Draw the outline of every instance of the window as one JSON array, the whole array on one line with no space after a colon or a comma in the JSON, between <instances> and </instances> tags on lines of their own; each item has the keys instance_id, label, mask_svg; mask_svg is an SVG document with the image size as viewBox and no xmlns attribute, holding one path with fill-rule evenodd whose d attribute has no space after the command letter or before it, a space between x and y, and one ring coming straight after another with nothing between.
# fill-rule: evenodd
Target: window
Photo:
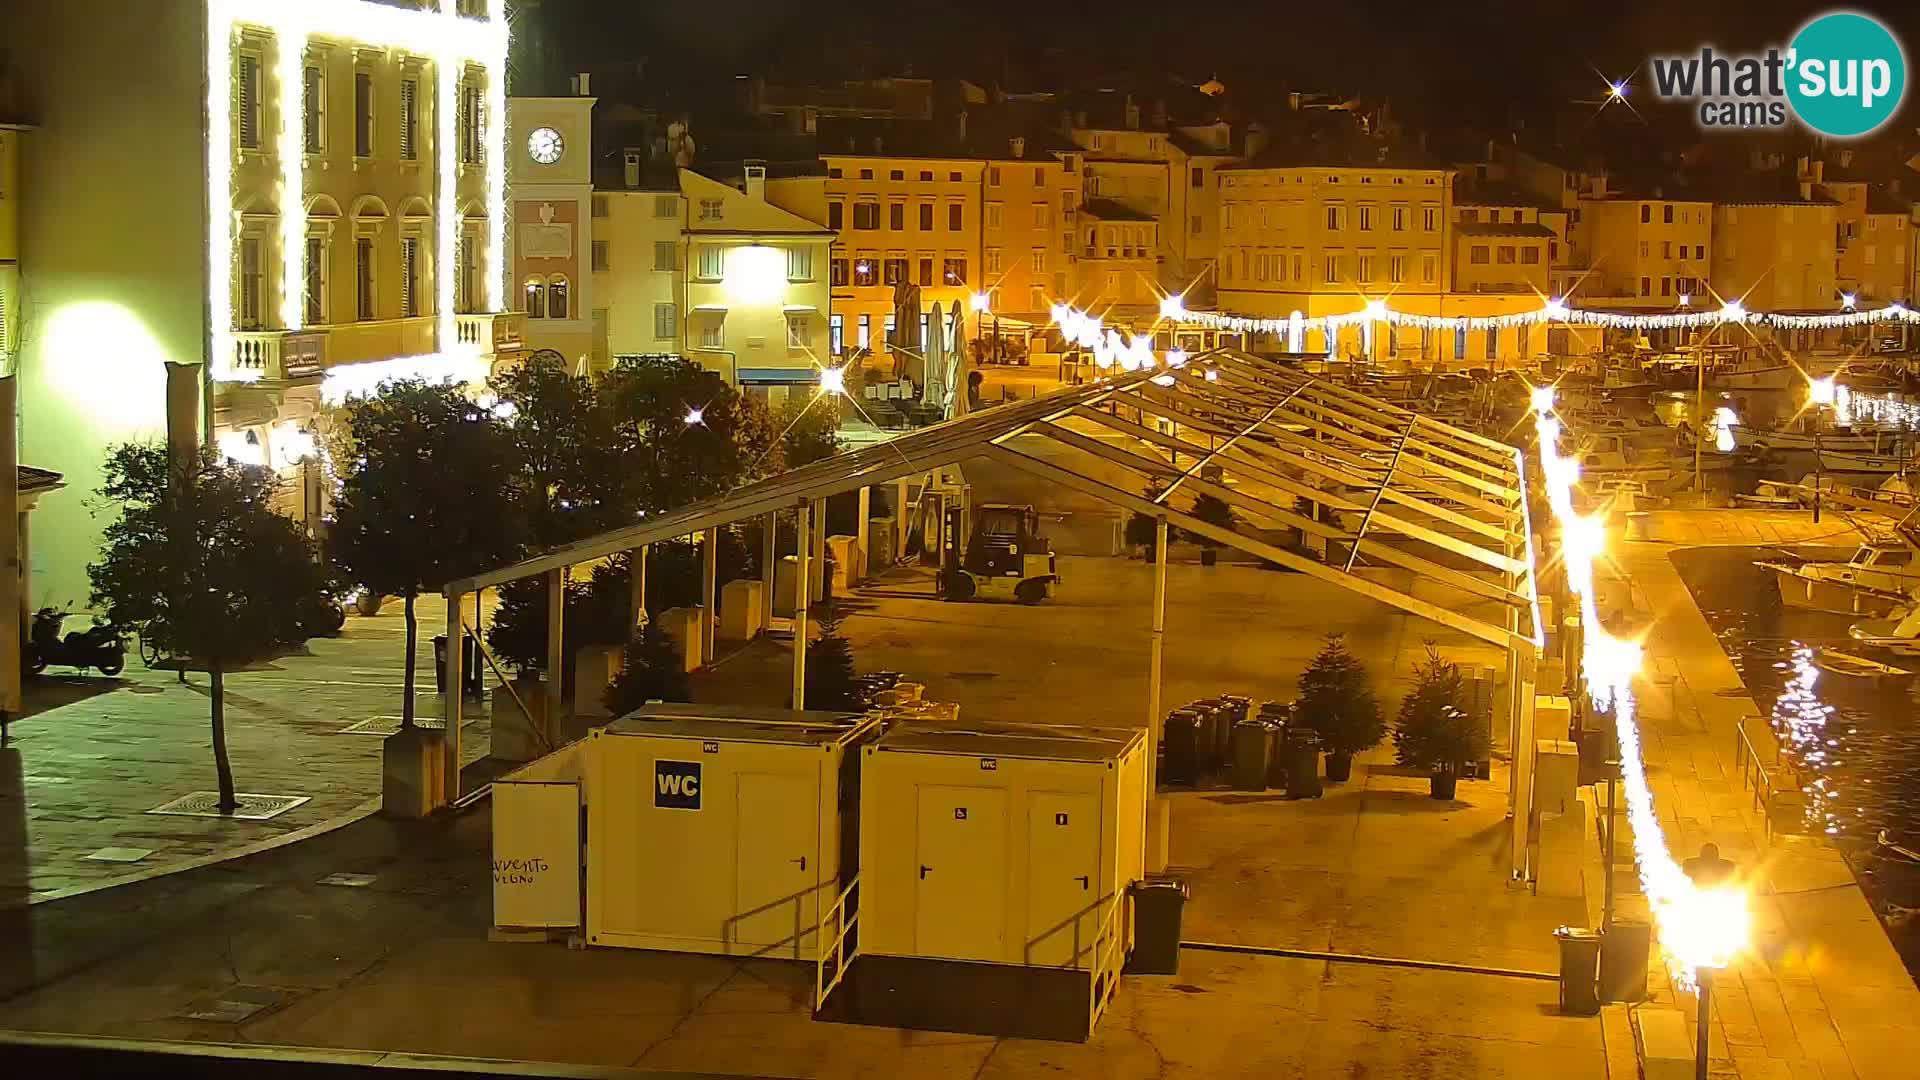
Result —
<instances>
[{"instance_id":1,"label":"window","mask_svg":"<svg viewBox=\"0 0 1920 1080\"><path fill-rule=\"evenodd\" d=\"M1034 274L1044 274L1046 270L1046 250L1039 248L1034 248L1030 254L1030 271Z\"/></svg>"},{"instance_id":2,"label":"window","mask_svg":"<svg viewBox=\"0 0 1920 1080\"><path fill-rule=\"evenodd\" d=\"M1002 251L998 248L986 248L985 253L984 271L990 275L997 275L1003 272L1002 259Z\"/></svg>"},{"instance_id":3,"label":"window","mask_svg":"<svg viewBox=\"0 0 1920 1080\"><path fill-rule=\"evenodd\" d=\"M654 241L653 246L653 270L658 271L671 271L675 269L676 259L676 243L672 241Z\"/></svg>"},{"instance_id":4,"label":"window","mask_svg":"<svg viewBox=\"0 0 1920 1080\"><path fill-rule=\"evenodd\" d=\"M1392 255L1389 261L1389 281L1397 284L1405 281L1405 257L1401 255Z\"/></svg>"},{"instance_id":5,"label":"window","mask_svg":"<svg viewBox=\"0 0 1920 1080\"><path fill-rule=\"evenodd\" d=\"M1435 284L1437 275L1437 256L1431 253L1423 253L1421 259L1421 281L1425 284Z\"/></svg>"},{"instance_id":6,"label":"window","mask_svg":"<svg viewBox=\"0 0 1920 1080\"><path fill-rule=\"evenodd\" d=\"M1485 245L1475 245L1470 248L1470 263L1474 265L1487 265L1490 260L1490 248Z\"/></svg>"},{"instance_id":7,"label":"window","mask_svg":"<svg viewBox=\"0 0 1920 1080\"><path fill-rule=\"evenodd\" d=\"M420 241L416 238L408 237L401 240L401 301L402 317L413 318L422 315L422 291L420 279Z\"/></svg>"},{"instance_id":8,"label":"window","mask_svg":"<svg viewBox=\"0 0 1920 1080\"><path fill-rule=\"evenodd\" d=\"M811 333L811 316L804 313L789 313L786 318L787 340L788 348L794 350L810 350L812 346Z\"/></svg>"},{"instance_id":9,"label":"window","mask_svg":"<svg viewBox=\"0 0 1920 1080\"><path fill-rule=\"evenodd\" d=\"M538 277L528 278L524 285L525 310L529 319L545 318L545 289L544 280ZM362 315L363 320L369 316Z\"/></svg>"},{"instance_id":10,"label":"window","mask_svg":"<svg viewBox=\"0 0 1920 1080\"><path fill-rule=\"evenodd\" d=\"M1517 345L1518 355L1523 359L1528 358L1530 353L1529 334L1530 327L1525 323L1521 323L1516 326L1517 334Z\"/></svg>"},{"instance_id":11,"label":"window","mask_svg":"<svg viewBox=\"0 0 1920 1080\"><path fill-rule=\"evenodd\" d=\"M724 276L725 248L716 244L704 244L699 246L697 258L697 277L704 280L719 280Z\"/></svg>"},{"instance_id":12,"label":"window","mask_svg":"<svg viewBox=\"0 0 1920 1080\"><path fill-rule=\"evenodd\" d=\"M1374 280L1374 257L1369 254L1363 254L1358 257L1358 271L1357 280L1363 282L1370 282Z\"/></svg>"},{"instance_id":13,"label":"window","mask_svg":"<svg viewBox=\"0 0 1920 1080\"><path fill-rule=\"evenodd\" d=\"M319 238L307 238L305 246L304 321L308 326L326 324L326 250L324 241Z\"/></svg>"},{"instance_id":14,"label":"window","mask_svg":"<svg viewBox=\"0 0 1920 1080\"><path fill-rule=\"evenodd\" d=\"M1233 203L1227 203L1222 208L1222 229L1230 232L1236 228L1236 220L1238 205Z\"/></svg>"},{"instance_id":15,"label":"window","mask_svg":"<svg viewBox=\"0 0 1920 1080\"><path fill-rule=\"evenodd\" d=\"M479 265L476 256L476 235L464 231L459 237L455 252L457 276L456 281L456 311L469 312L476 310L480 297L478 286Z\"/></svg>"},{"instance_id":16,"label":"window","mask_svg":"<svg viewBox=\"0 0 1920 1080\"><path fill-rule=\"evenodd\" d=\"M835 258L830 260L830 286L839 287L847 286L850 280L848 259L843 258Z\"/></svg>"},{"instance_id":17,"label":"window","mask_svg":"<svg viewBox=\"0 0 1920 1080\"><path fill-rule=\"evenodd\" d=\"M931 231L934 227L934 204L930 202L921 202L918 207L918 228L924 231Z\"/></svg>"},{"instance_id":18,"label":"window","mask_svg":"<svg viewBox=\"0 0 1920 1080\"><path fill-rule=\"evenodd\" d=\"M892 345L896 340L896 317L894 313L890 312L884 316L883 339L888 345Z\"/></svg>"},{"instance_id":19,"label":"window","mask_svg":"<svg viewBox=\"0 0 1920 1080\"><path fill-rule=\"evenodd\" d=\"M929 170L921 170L918 175L918 179L923 182L931 182L934 178L933 172Z\"/></svg>"},{"instance_id":20,"label":"window","mask_svg":"<svg viewBox=\"0 0 1920 1080\"><path fill-rule=\"evenodd\" d=\"M854 204L853 211L853 227L857 230L876 230L879 226L879 205L877 201L863 200Z\"/></svg>"},{"instance_id":21,"label":"window","mask_svg":"<svg viewBox=\"0 0 1920 1080\"><path fill-rule=\"evenodd\" d=\"M844 229L844 203L839 201L833 201L828 204L828 228L836 232Z\"/></svg>"},{"instance_id":22,"label":"window","mask_svg":"<svg viewBox=\"0 0 1920 1080\"><path fill-rule=\"evenodd\" d=\"M870 344L871 314L862 313L858 317L856 347L862 350L868 349Z\"/></svg>"},{"instance_id":23,"label":"window","mask_svg":"<svg viewBox=\"0 0 1920 1080\"><path fill-rule=\"evenodd\" d=\"M1035 228L1052 228L1052 208L1050 203L1044 202L1034 202L1032 206L1032 223Z\"/></svg>"},{"instance_id":24,"label":"window","mask_svg":"<svg viewBox=\"0 0 1920 1080\"><path fill-rule=\"evenodd\" d=\"M256 238L247 238L240 241L240 260L241 264L239 317L241 330L255 330L261 328L264 303L264 258L262 241Z\"/></svg>"},{"instance_id":25,"label":"window","mask_svg":"<svg viewBox=\"0 0 1920 1080\"><path fill-rule=\"evenodd\" d=\"M813 259L813 250L807 247L793 247L786 250L786 275L788 280L799 282L814 280Z\"/></svg>"},{"instance_id":26,"label":"window","mask_svg":"<svg viewBox=\"0 0 1920 1080\"><path fill-rule=\"evenodd\" d=\"M705 350L725 350L725 312L710 313L710 318L703 320L700 333L700 347Z\"/></svg>"},{"instance_id":27,"label":"window","mask_svg":"<svg viewBox=\"0 0 1920 1080\"><path fill-rule=\"evenodd\" d=\"M1202 189L1205 185L1205 172L1203 168L1199 166L1194 166L1190 168L1190 186L1194 189Z\"/></svg>"},{"instance_id":28,"label":"window","mask_svg":"<svg viewBox=\"0 0 1920 1080\"><path fill-rule=\"evenodd\" d=\"M1292 279L1295 281L1305 283L1305 277L1303 271L1303 255L1295 253L1292 257Z\"/></svg>"},{"instance_id":29,"label":"window","mask_svg":"<svg viewBox=\"0 0 1920 1080\"><path fill-rule=\"evenodd\" d=\"M325 116L325 100L322 68L317 65L307 65L303 71L303 145L305 153L321 153L324 148Z\"/></svg>"},{"instance_id":30,"label":"window","mask_svg":"<svg viewBox=\"0 0 1920 1080\"><path fill-rule=\"evenodd\" d=\"M905 230L905 203L896 201L889 205L889 228L893 230Z\"/></svg>"},{"instance_id":31,"label":"window","mask_svg":"<svg viewBox=\"0 0 1920 1080\"><path fill-rule=\"evenodd\" d=\"M1650 223L1651 219L1651 208L1649 204L1644 203L1640 205L1640 219L1641 223Z\"/></svg>"},{"instance_id":32,"label":"window","mask_svg":"<svg viewBox=\"0 0 1920 1080\"><path fill-rule=\"evenodd\" d=\"M1494 360L1497 356L1498 331L1490 327L1484 334L1484 357L1488 360Z\"/></svg>"},{"instance_id":33,"label":"window","mask_svg":"<svg viewBox=\"0 0 1920 1080\"><path fill-rule=\"evenodd\" d=\"M699 202L699 211L698 220L705 222L715 222L723 220L724 208L724 200L719 198L702 198Z\"/></svg>"},{"instance_id":34,"label":"window","mask_svg":"<svg viewBox=\"0 0 1920 1080\"><path fill-rule=\"evenodd\" d=\"M1663 206L1663 217L1665 225L1674 223L1674 207L1670 204Z\"/></svg>"},{"instance_id":35,"label":"window","mask_svg":"<svg viewBox=\"0 0 1920 1080\"><path fill-rule=\"evenodd\" d=\"M905 283L907 270L907 261L904 257L890 256L883 261L883 283L890 286Z\"/></svg>"},{"instance_id":36,"label":"window","mask_svg":"<svg viewBox=\"0 0 1920 1080\"><path fill-rule=\"evenodd\" d=\"M1325 208L1325 229L1335 232L1341 228L1341 219L1340 206L1330 205Z\"/></svg>"},{"instance_id":37,"label":"window","mask_svg":"<svg viewBox=\"0 0 1920 1080\"><path fill-rule=\"evenodd\" d=\"M874 173L872 169L861 169L858 177L863 180L870 180L874 178Z\"/></svg>"},{"instance_id":38,"label":"window","mask_svg":"<svg viewBox=\"0 0 1920 1080\"><path fill-rule=\"evenodd\" d=\"M948 204L948 231L960 231L963 227L963 204L956 202Z\"/></svg>"},{"instance_id":39,"label":"window","mask_svg":"<svg viewBox=\"0 0 1920 1080\"><path fill-rule=\"evenodd\" d=\"M1641 240L1638 244L1638 248L1639 256L1644 259L1650 256L1650 247L1649 242L1645 240Z\"/></svg>"},{"instance_id":40,"label":"window","mask_svg":"<svg viewBox=\"0 0 1920 1080\"><path fill-rule=\"evenodd\" d=\"M1203 220L1201 215L1192 215L1190 218L1190 235L1200 235L1203 229Z\"/></svg>"},{"instance_id":41,"label":"window","mask_svg":"<svg viewBox=\"0 0 1920 1080\"><path fill-rule=\"evenodd\" d=\"M1374 221L1374 207L1370 205L1362 205L1358 207L1359 215L1359 228L1363 231L1372 231Z\"/></svg>"},{"instance_id":42,"label":"window","mask_svg":"<svg viewBox=\"0 0 1920 1080\"><path fill-rule=\"evenodd\" d=\"M1437 230L1439 212L1437 207L1431 206L1422 207L1422 230L1428 232L1433 232Z\"/></svg>"},{"instance_id":43,"label":"window","mask_svg":"<svg viewBox=\"0 0 1920 1080\"><path fill-rule=\"evenodd\" d=\"M829 348L832 355L839 356L844 353L844 315L836 313L829 316Z\"/></svg>"},{"instance_id":44,"label":"window","mask_svg":"<svg viewBox=\"0 0 1920 1080\"><path fill-rule=\"evenodd\" d=\"M997 202L990 202L985 204L984 212L985 218L985 227L989 229L999 229L1002 225L1002 205Z\"/></svg>"},{"instance_id":45,"label":"window","mask_svg":"<svg viewBox=\"0 0 1920 1080\"><path fill-rule=\"evenodd\" d=\"M828 177L834 179L839 179L843 177L843 170L838 167L829 167Z\"/></svg>"},{"instance_id":46,"label":"window","mask_svg":"<svg viewBox=\"0 0 1920 1080\"><path fill-rule=\"evenodd\" d=\"M654 217L661 219L677 217L679 211L679 201L677 195L656 195L654 199Z\"/></svg>"},{"instance_id":47,"label":"window","mask_svg":"<svg viewBox=\"0 0 1920 1080\"><path fill-rule=\"evenodd\" d=\"M1464 323L1456 324L1454 339L1454 360L1464 360L1466 351L1467 339L1467 329Z\"/></svg>"},{"instance_id":48,"label":"window","mask_svg":"<svg viewBox=\"0 0 1920 1080\"><path fill-rule=\"evenodd\" d=\"M1537 246L1529 245L1520 249L1520 260L1522 264L1537 265L1540 260L1540 251Z\"/></svg>"},{"instance_id":49,"label":"window","mask_svg":"<svg viewBox=\"0 0 1920 1080\"><path fill-rule=\"evenodd\" d=\"M962 179L962 174L958 170L949 172L949 182L960 182Z\"/></svg>"},{"instance_id":50,"label":"window","mask_svg":"<svg viewBox=\"0 0 1920 1080\"><path fill-rule=\"evenodd\" d=\"M1670 278L1663 276L1660 280L1661 291L1660 295L1664 297L1671 295L1671 288L1672 282Z\"/></svg>"},{"instance_id":51,"label":"window","mask_svg":"<svg viewBox=\"0 0 1920 1080\"><path fill-rule=\"evenodd\" d=\"M967 264L964 258L949 258L943 260L942 274L944 283L948 285L965 285L967 278Z\"/></svg>"},{"instance_id":52,"label":"window","mask_svg":"<svg viewBox=\"0 0 1920 1080\"><path fill-rule=\"evenodd\" d=\"M237 57L234 78L235 137L239 147L258 150L261 144L261 58L256 55L242 53Z\"/></svg>"},{"instance_id":53,"label":"window","mask_svg":"<svg viewBox=\"0 0 1920 1080\"><path fill-rule=\"evenodd\" d=\"M854 262L853 269L853 285L858 286L871 286L877 283L877 268L875 264L875 260L870 257L861 257Z\"/></svg>"},{"instance_id":54,"label":"window","mask_svg":"<svg viewBox=\"0 0 1920 1080\"><path fill-rule=\"evenodd\" d=\"M1339 257L1335 255L1329 255L1325 257L1323 269L1323 282L1332 283L1339 281Z\"/></svg>"},{"instance_id":55,"label":"window","mask_svg":"<svg viewBox=\"0 0 1920 1080\"><path fill-rule=\"evenodd\" d=\"M987 172L987 185L993 187L998 187L1001 183L1001 169L997 166L989 166Z\"/></svg>"},{"instance_id":56,"label":"window","mask_svg":"<svg viewBox=\"0 0 1920 1080\"><path fill-rule=\"evenodd\" d=\"M1394 232L1405 231L1406 225L1406 206L1393 206L1391 210L1391 225Z\"/></svg>"},{"instance_id":57,"label":"window","mask_svg":"<svg viewBox=\"0 0 1920 1080\"><path fill-rule=\"evenodd\" d=\"M896 181L904 180L904 171L896 169L891 171L889 175L891 180Z\"/></svg>"},{"instance_id":58,"label":"window","mask_svg":"<svg viewBox=\"0 0 1920 1080\"><path fill-rule=\"evenodd\" d=\"M461 163L478 164L484 159L484 142L482 136L482 123L484 111L482 88L473 81L462 80L459 89L459 101L456 120L459 132L458 138Z\"/></svg>"},{"instance_id":59,"label":"window","mask_svg":"<svg viewBox=\"0 0 1920 1080\"><path fill-rule=\"evenodd\" d=\"M373 75L367 71L356 71L354 77L355 109L354 123L355 127L354 155L366 159L372 156L373 130Z\"/></svg>"},{"instance_id":60,"label":"window","mask_svg":"<svg viewBox=\"0 0 1920 1080\"><path fill-rule=\"evenodd\" d=\"M1640 287L1639 294L1644 297L1651 295L1651 278L1643 276L1640 280Z\"/></svg>"},{"instance_id":61,"label":"window","mask_svg":"<svg viewBox=\"0 0 1920 1080\"><path fill-rule=\"evenodd\" d=\"M406 161L417 160L418 154L417 136L418 102L419 85L417 79L403 79L400 85L399 104L399 118L400 158Z\"/></svg>"},{"instance_id":62,"label":"window","mask_svg":"<svg viewBox=\"0 0 1920 1080\"><path fill-rule=\"evenodd\" d=\"M609 217L609 204L608 197L604 195L593 195L590 201L590 216L597 219L605 219Z\"/></svg>"},{"instance_id":63,"label":"window","mask_svg":"<svg viewBox=\"0 0 1920 1080\"><path fill-rule=\"evenodd\" d=\"M934 260L929 256L923 256L918 259L918 270L917 283L923 287L929 287L933 285L933 270Z\"/></svg>"},{"instance_id":64,"label":"window","mask_svg":"<svg viewBox=\"0 0 1920 1080\"><path fill-rule=\"evenodd\" d=\"M548 292L547 317L553 319L569 319L569 284L565 276L555 275L549 281Z\"/></svg>"},{"instance_id":65,"label":"window","mask_svg":"<svg viewBox=\"0 0 1920 1080\"><path fill-rule=\"evenodd\" d=\"M1706 258L1705 251L1705 246L1703 245L1696 245L1694 249L1694 258L1697 260L1703 260Z\"/></svg>"},{"instance_id":66,"label":"window","mask_svg":"<svg viewBox=\"0 0 1920 1080\"><path fill-rule=\"evenodd\" d=\"M673 303L655 303L653 307L653 337L657 340L673 340L677 335L677 309Z\"/></svg>"},{"instance_id":67,"label":"window","mask_svg":"<svg viewBox=\"0 0 1920 1080\"><path fill-rule=\"evenodd\" d=\"M1498 248L1497 261L1499 265L1513 265L1516 261L1516 248L1512 245L1502 245Z\"/></svg>"},{"instance_id":68,"label":"window","mask_svg":"<svg viewBox=\"0 0 1920 1080\"><path fill-rule=\"evenodd\" d=\"M605 272L609 270L609 242L602 240L594 240L591 246L592 269L596 272Z\"/></svg>"},{"instance_id":69,"label":"window","mask_svg":"<svg viewBox=\"0 0 1920 1080\"><path fill-rule=\"evenodd\" d=\"M358 237L355 242L356 302L356 319L363 321L376 319L374 281L375 266L373 240L369 237ZM539 317L530 305L527 313L532 317Z\"/></svg>"},{"instance_id":70,"label":"window","mask_svg":"<svg viewBox=\"0 0 1920 1080\"><path fill-rule=\"evenodd\" d=\"M1671 241L1662 241L1661 249L1663 259L1672 258L1672 245ZM1684 248L1681 256L1684 257Z\"/></svg>"},{"instance_id":71,"label":"window","mask_svg":"<svg viewBox=\"0 0 1920 1080\"><path fill-rule=\"evenodd\" d=\"M1038 285L1031 285L1030 290L1030 311L1039 312L1047 311L1049 306L1047 301L1045 289Z\"/></svg>"}]
</instances>

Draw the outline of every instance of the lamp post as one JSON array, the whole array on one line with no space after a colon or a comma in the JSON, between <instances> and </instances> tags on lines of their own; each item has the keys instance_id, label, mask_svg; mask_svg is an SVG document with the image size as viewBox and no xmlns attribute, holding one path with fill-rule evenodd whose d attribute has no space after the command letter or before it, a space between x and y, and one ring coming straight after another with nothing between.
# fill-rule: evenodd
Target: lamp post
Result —
<instances>
[{"instance_id":1,"label":"lamp post","mask_svg":"<svg viewBox=\"0 0 1920 1080\"><path fill-rule=\"evenodd\" d=\"M975 314L986 315L991 310L991 295L986 292L976 292L970 298L970 305ZM992 363L999 364L1002 359L997 310L993 314L992 335Z\"/></svg>"},{"instance_id":2,"label":"lamp post","mask_svg":"<svg viewBox=\"0 0 1920 1080\"><path fill-rule=\"evenodd\" d=\"M1812 521L1816 524L1820 523L1822 491L1824 487L1824 468L1821 439L1825 418L1825 410L1834 403L1836 394L1835 376L1809 379L1809 403L1814 411L1814 446L1816 462Z\"/></svg>"}]
</instances>

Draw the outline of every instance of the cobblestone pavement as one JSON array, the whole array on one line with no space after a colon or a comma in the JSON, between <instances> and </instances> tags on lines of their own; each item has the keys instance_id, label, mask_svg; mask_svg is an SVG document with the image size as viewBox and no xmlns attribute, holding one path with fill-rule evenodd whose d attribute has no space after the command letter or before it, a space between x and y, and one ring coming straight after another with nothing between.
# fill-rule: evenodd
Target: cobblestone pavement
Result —
<instances>
[{"instance_id":1,"label":"cobblestone pavement","mask_svg":"<svg viewBox=\"0 0 1920 1080\"><path fill-rule=\"evenodd\" d=\"M0 754L0 906L29 902L131 876L179 868L199 860L232 856L256 845L363 811L381 788L381 737L340 732L351 724L401 713L404 624L398 604L389 604L378 617L350 619L342 636L310 642L306 650L226 677L226 713L230 754L239 792L299 796L309 800L269 820L247 821L150 814L150 810L178 796L215 789L206 675L190 672L184 685L173 671L147 670L134 656L121 678L51 674L28 682L27 715L11 726L12 741ZM419 649L418 715L438 719L442 706L434 695L431 630L423 626ZM468 733L484 734L486 720L477 706L469 706ZM469 758L484 751L484 739L469 739Z\"/></svg>"}]
</instances>

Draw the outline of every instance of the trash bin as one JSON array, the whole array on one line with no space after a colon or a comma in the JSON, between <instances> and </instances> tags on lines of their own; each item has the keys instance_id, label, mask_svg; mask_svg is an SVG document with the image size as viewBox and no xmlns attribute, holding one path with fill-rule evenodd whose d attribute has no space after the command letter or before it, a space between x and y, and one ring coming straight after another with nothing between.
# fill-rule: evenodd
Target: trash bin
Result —
<instances>
[{"instance_id":1,"label":"trash bin","mask_svg":"<svg viewBox=\"0 0 1920 1080\"><path fill-rule=\"evenodd\" d=\"M483 697L484 683L481 667L483 662L478 641L471 635L463 634L463 691L466 698L477 699ZM435 664L435 684L437 693L444 694L446 689L447 649L447 636L438 634L433 640Z\"/></svg>"},{"instance_id":2,"label":"trash bin","mask_svg":"<svg viewBox=\"0 0 1920 1080\"><path fill-rule=\"evenodd\" d=\"M1317 738L1312 731L1300 726L1288 727L1285 753L1286 761L1286 792L1289 799L1318 798L1323 794L1319 766L1319 750Z\"/></svg>"},{"instance_id":3,"label":"trash bin","mask_svg":"<svg viewBox=\"0 0 1920 1080\"><path fill-rule=\"evenodd\" d=\"M1162 875L1152 875L1129 887L1134 911L1134 946L1132 955L1124 969L1126 974L1177 975L1184 904L1190 894L1185 880Z\"/></svg>"},{"instance_id":4,"label":"trash bin","mask_svg":"<svg viewBox=\"0 0 1920 1080\"><path fill-rule=\"evenodd\" d=\"M1555 931L1560 953L1560 1008L1564 1015L1595 1015L1599 1010L1596 976L1601 943L1599 934L1591 930L1563 926Z\"/></svg>"},{"instance_id":5,"label":"trash bin","mask_svg":"<svg viewBox=\"0 0 1920 1080\"><path fill-rule=\"evenodd\" d=\"M1202 717L1189 708L1181 708L1170 713L1166 720L1163 736L1165 758L1160 778L1162 785L1197 785L1199 777L1199 745Z\"/></svg>"},{"instance_id":6,"label":"trash bin","mask_svg":"<svg viewBox=\"0 0 1920 1080\"><path fill-rule=\"evenodd\" d=\"M1267 775L1267 787L1277 790L1285 790L1287 783L1287 772L1288 762L1286 750L1289 728L1283 720L1262 714L1261 720L1269 726L1271 733L1269 744L1269 761Z\"/></svg>"},{"instance_id":7,"label":"trash bin","mask_svg":"<svg viewBox=\"0 0 1920 1080\"><path fill-rule=\"evenodd\" d=\"M1272 733L1268 725L1258 720L1246 720L1235 724L1232 730L1233 752L1231 766L1231 781L1234 789L1244 791L1264 791L1266 787Z\"/></svg>"},{"instance_id":8,"label":"trash bin","mask_svg":"<svg viewBox=\"0 0 1920 1080\"><path fill-rule=\"evenodd\" d=\"M1617 914L1601 936L1598 969L1598 999L1607 1002L1636 1002L1646 999L1648 964L1651 950L1652 928L1649 920L1633 917L1622 917Z\"/></svg>"}]
</instances>

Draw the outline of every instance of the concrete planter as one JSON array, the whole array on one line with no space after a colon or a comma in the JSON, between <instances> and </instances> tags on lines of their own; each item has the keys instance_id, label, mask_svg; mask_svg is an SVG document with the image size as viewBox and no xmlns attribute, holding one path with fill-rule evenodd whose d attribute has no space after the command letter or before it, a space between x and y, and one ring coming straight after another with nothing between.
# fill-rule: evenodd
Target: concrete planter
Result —
<instances>
[{"instance_id":1,"label":"concrete planter","mask_svg":"<svg viewBox=\"0 0 1920 1080\"><path fill-rule=\"evenodd\" d=\"M584 645L576 651L574 659L575 670L573 714L577 717L606 717L610 715L604 703L604 693L621 671L624 658L624 648L617 645Z\"/></svg>"},{"instance_id":2,"label":"concrete planter","mask_svg":"<svg viewBox=\"0 0 1920 1080\"><path fill-rule=\"evenodd\" d=\"M1352 753L1329 752L1325 760L1325 777L1328 782L1346 782L1350 780L1353 760Z\"/></svg>"},{"instance_id":3,"label":"concrete planter","mask_svg":"<svg viewBox=\"0 0 1920 1080\"><path fill-rule=\"evenodd\" d=\"M747 641L757 636L762 629L762 613L763 583L755 579L737 579L722 586L720 592L720 620L717 632L720 638L732 641Z\"/></svg>"},{"instance_id":4,"label":"concrete planter","mask_svg":"<svg viewBox=\"0 0 1920 1080\"><path fill-rule=\"evenodd\" d=\"M383 740L383 770L382 811L389 816L411 818L425 817L444 806L445 779L444 734L416 727L403 730Z\"/></svg>"},{"instance_id":5,"label":"concrete planter","mask_svg":"<svg viewBox=\"0 0 1920 1080\"><path fill-rule=\"evenodd\" d=\"M547 734L554 729L549 717L545 682L538 673L522 672L511 681L512 695L504 691L493 693L490 704L490 756L507 761L531 761L546 753ZM514 700L515 694L533 715L528 716Z\"/></svg>"},{"instance_id":6,"label":"concrete planter","mask_svg":"<svg viewBox=\"0 0 1920 1080\"><path fill-rule=\"evenodd\" d=\"M1458 776L1454 772L1434 772L1430 778L1430 795L1432 799L1439 801L1450 801L1455 799Z\"/></svg>"}]
</instances>

